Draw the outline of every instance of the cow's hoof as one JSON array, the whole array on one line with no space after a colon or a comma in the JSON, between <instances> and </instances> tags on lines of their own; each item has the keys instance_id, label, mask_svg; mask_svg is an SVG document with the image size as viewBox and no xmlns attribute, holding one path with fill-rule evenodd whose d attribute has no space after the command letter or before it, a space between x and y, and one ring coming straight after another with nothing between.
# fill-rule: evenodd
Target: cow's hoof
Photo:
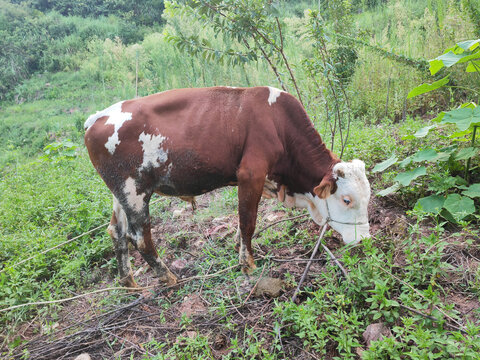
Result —
<instances>
[{"instance_id":1,"label":"cow's hoof","mask_svg":"<svg viewBox=\"0 0 480 360\"><path fill-rule=\"evenodd\" d=\"M129 292L130 291L133 292L138 291L138 285L135 281L132 274L130 272L130 274L120 280L120 284L125 287L130 288Z\"/></svg>"},{"instance_id":2,"label":"cow's hoof","mask_svg":"<svg viewBox=\"0 0 480 360\"><path fill-rule=\"evenodd\" d=\"M252 256L245 256L247 257L240 258L240 264L242 272L243 273L246 275L251 275L256 268L256 266L255 264Z\"/></svg>"},{"instance_id":3,"label":"cow's hoof","mask_svg":"<svg viewBox=\"0 0 480 360\"><path fill-rule=\"evenodd\" d=\"M172 286L176 284L177 282L177 278L173 273L168 270L163 274L163 275L159 277L160 281L164 283L167 286Z\"/></svg>"}]
</instances>

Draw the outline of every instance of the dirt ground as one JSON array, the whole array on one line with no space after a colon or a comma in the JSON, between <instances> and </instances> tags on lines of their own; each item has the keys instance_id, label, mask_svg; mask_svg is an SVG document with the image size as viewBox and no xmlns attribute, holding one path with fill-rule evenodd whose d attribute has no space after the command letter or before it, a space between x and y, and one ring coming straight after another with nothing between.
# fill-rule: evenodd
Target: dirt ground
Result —
<instances>
[{"instance_id":1,"label":"dirt ground","mask_svg":"<svg viewBox=\"0 0 480 360\"><path fill-rule=\"evenodd\" d=\"M220 199L220 191L198 197L196 215L206 213L195 220L190 206L174 200L165 208L171 215L152 218L152 236L157 240L157 249L165 249L163 260L183 283L170 288L161 286L138 253L131 251L136 279L140 286L151 288L133 294L123 291L96 293L65 303L56 310L51 307L49 321L40 323L35 320L21 325L18 335L26 342L15 350L13 358L22 358L22 354L28 353L30 359L73 359L81 353L88 353L92 359L113 358L139 359L152 354L145 344L152 341L170 346L201 334L206 337L215 358L220 358L229 352L232 345L231 339L248 328L254 329L258 337L273 340L275 335L274 299L283 302L290 301L295 289L288 280L293 276L298 283L313 247L298 243L288 246L270 246L255 242L254 248L257 264L268 255L269 267L260 268L250 277L242 275L239 268L217 268L217 264L207 262L209 249L220 247L225 249L225 253L235 257L233 238L239 221L234 211L213 217L206 212L209 205ZM381 234L400 239L408 234L409 223L402 210L387 207L374 197L369 210L372 236ZM267 226L282 229L286 223L280 221L293 216L289 211L277 206L273 201L261 201L257 231ZM470 320L476 321L472 312L480 306L477 298L468 297L461 293L453 291L445 295L445 301L455 304L455 309ZM81 290L82 294L114 286L117 280L116 275L107 270L99 269L88 275L92 278L91 287ZM307 216L290 220L288 231L305 231L314 245L321 229ZM293 359L312 359L316 356L303 349L300 338L282 338L283 350ZM478 268L480 256L463 256L461 245L453 245L447 250L448 262ZM316 287L314 275L322 272L328 260L324 253L320 252L310 269L303 287ZM219 310L212 302L211 282L214 282L215 292L231 302ZM324 240L333 253L342 247L338 233L333 233ZM465 281L459 272L452 281ZM400 253L395 261L400 267L403 260ZM304 295L300 294L296 301L302 303ZM337 355L333 347L330 352L331 357ZM231 326L225 324L227 318Z\"/></svg>"}]
</instances>

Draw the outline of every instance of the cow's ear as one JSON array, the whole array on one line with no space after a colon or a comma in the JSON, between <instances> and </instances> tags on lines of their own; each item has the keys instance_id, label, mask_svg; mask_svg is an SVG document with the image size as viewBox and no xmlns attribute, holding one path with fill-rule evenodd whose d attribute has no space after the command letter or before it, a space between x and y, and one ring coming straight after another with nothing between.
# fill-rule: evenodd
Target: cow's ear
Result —
<instances>
[{"instance_id":1,"label":"cow's ear","mask_svg":"<svg viewBox=\"0 0 480 360\"><path fill-rule=\"evenodd\" d=\"M337 190L336 180L333 175L334 174L329 174L325 176L324 177L321 182L318 186L314 188L314 193L320 198L324 199L331 195L332 194Z\"/></svg>"}]
</instances>

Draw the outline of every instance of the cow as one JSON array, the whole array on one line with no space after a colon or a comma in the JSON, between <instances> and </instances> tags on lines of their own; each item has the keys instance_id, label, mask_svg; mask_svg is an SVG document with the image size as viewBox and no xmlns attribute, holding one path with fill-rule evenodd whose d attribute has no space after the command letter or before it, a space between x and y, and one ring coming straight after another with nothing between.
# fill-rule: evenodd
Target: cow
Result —
<instances>
[{"instance_id":1,"label":"cow","mask_svg":"<svg viewBox=\"0 0 480 360\"><path fill-rule=\"evenodd\" d=\"M224 186L238 185L239 243L239 262L244 273L249 274L255 267L252 250L251 239L255 229L258 205L262 195L277 198L288 206L307 208L314 221L320 225L327 223L341 235L345 243L357 242L370 236L367 209L370 196L370 186L365 174L365 164L361 161L341 162L325 145L299 101L288 93L272 87L235 88L229 87L177 89L166 91L141 98L119 102L88 117L85 123L85 143L93 165L113 195L113 212L108 231L114 243L121 283L128 287L136 287L129 262L128 241L133 244L163 283L170 285L176 283L176 277L160 259L152 241L149 211L149 201L153 193L178 197L193 203L194 197Z\"/></svg>"}]
</instances>

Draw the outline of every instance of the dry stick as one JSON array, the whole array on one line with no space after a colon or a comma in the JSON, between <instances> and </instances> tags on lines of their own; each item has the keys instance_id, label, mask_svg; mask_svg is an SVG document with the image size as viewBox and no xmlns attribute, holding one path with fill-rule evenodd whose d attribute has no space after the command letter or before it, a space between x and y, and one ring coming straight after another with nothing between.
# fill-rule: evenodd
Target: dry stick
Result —
<instances>
[{"instance_id":1,"label":"dry stick","mask_svg":"<svg viewBox=\"0 0 480 360\"><path fill-rule=\"evenodd\" d=\"M323 259L301 259L297 258L289 259L273 258L270 260L278 262L312 262L323 261Z\"/></svg>"},{"instance_id":2,"label":"dry stick","mask_svg":"<svg viewBox=\"0 0 480 360\"><path fill-rule=\"evenodd\" d=\"M252 239L256 238L257 237L263 232L269 228L279 223L283 222L300 218L308 216L310 214L306 213L308 214L304 214L288 218L279 220L272 223L266 226L260 230L255 233L252 237Z\"/></svg>"},{"instance_id":3,"label":"dry stick","mask_svg":"<svg viewBox=\"0 0 480 360\"><path fill-rule=\"evenodd\" d=\"M10 311L11 310L27 306L42 305L46 305L60 303L73 300L97 293L105 292L115 290L132 290L137 291L149 289L153 288L157 285L150 285L152 286L134 288L128 287L115 287L100 289L87 293L68 298L49 301L44 301L28 303L17 305L2 309L0 309L0 312ZM240 265L234 265L217 272L216 273L203 276L194 276L180 280L175 284L168 286L163 287L162 289L166 289L174 287L188 282L197 279L204 279L214 277L220 274L230 270L239 266Z\"/></svg>"},{"instance_id":4,"label":"dry stick","mask_svg":"<svg viewBox=\"0 0 480 360\"><path fill-rule=\"evenodd\" d=\"M305 270L303 274L291 300L293 302L295 302L296 298L301 286L303 283L305 279L310 267L313 261L309 261L306 266ZM315 256L317 252L322 239L326 230L328 224L326 223L323 227L321 233L312 253L310 260L312 260Z\"/></svg>"},{"instance_id":5,"label":"dry stick","mask_svg":"<svg viewBox=\"0 0 480 360\"><path fill-rule=\"evenodd\" d=\"M338 260L336 258L326 245L325 246L322 242L321 244L324 249L328 254L330 257L341 270L346 278L348 278L348 273Z\"/></svg>"},{"instance_id":6,"label":"dry stick","mask_svg":"<svg viewBox=\"0 0 480 360\"><path fill-rule=\"evenodd\" d=\"M242 307L246 304L248 300L257 287L259 282L261 279L263 275L266 265L266 263L265 263L262 270L261 274L259 278L252 289L251 290L247 297L242 304Z\"/></svg>"}]
</instances>

